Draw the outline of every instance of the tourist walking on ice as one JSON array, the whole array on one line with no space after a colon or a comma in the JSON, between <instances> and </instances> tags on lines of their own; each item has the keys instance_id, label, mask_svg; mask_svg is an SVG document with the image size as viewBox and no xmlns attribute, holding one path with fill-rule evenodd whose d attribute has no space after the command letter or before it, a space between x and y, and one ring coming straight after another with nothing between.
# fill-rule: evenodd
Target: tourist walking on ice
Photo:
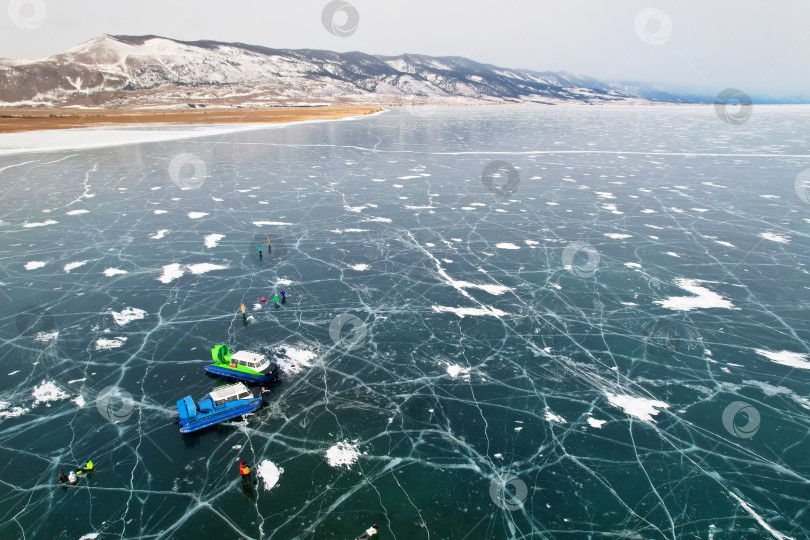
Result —
<instances>
[{"instance_id":1,"label":"tourist walking on ice","mask_svg":"<svg viewBox=\"0 0 810 540\"><path fill-rule=\"evenodd\" d=\"M239 470L245 487L249 487L251 484L251 479L250 468L242 461L240 461L239 466Z\"/></svg>"}]
</instances>

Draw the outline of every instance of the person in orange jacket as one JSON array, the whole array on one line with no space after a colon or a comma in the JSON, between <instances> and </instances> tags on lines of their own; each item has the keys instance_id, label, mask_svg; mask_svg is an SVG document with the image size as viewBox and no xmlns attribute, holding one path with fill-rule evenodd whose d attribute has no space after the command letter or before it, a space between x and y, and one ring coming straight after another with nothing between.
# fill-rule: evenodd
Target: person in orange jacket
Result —
<instances>
[{"instance_id":1,"label":"person in orange jacket","mask_svg":"<svg viewBox=\"0 0 810 540\"><path fill-rule=\"evenodd\" d=\"M239 466L239 470L245 487L249 487L251 484L251 477L250 468L242 461L240 461Z\"/></svg>"}]
</instances>

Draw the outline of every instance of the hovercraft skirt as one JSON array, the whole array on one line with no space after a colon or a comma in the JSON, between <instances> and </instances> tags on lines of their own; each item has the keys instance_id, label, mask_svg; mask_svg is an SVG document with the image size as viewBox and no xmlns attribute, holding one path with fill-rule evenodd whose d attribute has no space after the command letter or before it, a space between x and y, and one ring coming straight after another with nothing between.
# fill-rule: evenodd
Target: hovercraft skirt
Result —
<instances>
[{"instance_id":1,"label":"hovercraft skirt","mask_svg":"<svg viewBox=\"0 0 810 540\"><path fill-rule=\"evenodd\" d=\"M204 370L211 374L240 380L253 383L264 383L269 382L276 378L278 371L276 371L268 375L253 375L233 369L219 367L215 365L207 365Z\"/></svg>"},{"instance_id":2,"label":"hovercraft skirt","mask_svg":"<svg viewBox=\"0 0 810 540\"><path fill-rule=\"evenodd\" d=\"M189 433L203 429L231 419L251 413L258 409L261 405L263 401L261 397L248 402L243 405L229 409L224 410L220 412L206 416L197 420L185 423L181 421L180 433Z\"/></svg>"}]
</instances>

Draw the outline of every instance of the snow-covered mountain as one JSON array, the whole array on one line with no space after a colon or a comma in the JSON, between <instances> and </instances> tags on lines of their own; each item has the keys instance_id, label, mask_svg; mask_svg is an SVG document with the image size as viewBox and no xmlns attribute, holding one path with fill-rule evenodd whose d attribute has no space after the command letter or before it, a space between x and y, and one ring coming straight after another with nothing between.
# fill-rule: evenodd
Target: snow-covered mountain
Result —
<instances>
[{"instance_id":1,"label":"snow-covered mountain","mask_svg":"<svg viewBox=\"0 0 810 540\"><path fill-rule=\"evenodd\" d=\"M316 50L289 50L211 41L184 42L155 36L115 36L103 35L60 54L37 60L0 60L0 106L89 106L100 107L263 106L331 103L367 103L390 104L512 102L560 103L573 101L590 103L649 100L679 102L693 100L650 87L605 84L595 79L570 74L501 68L460 57L433 57L420 55L376 56L358 52L340 53Z\"/></svg>"}]
</instances>

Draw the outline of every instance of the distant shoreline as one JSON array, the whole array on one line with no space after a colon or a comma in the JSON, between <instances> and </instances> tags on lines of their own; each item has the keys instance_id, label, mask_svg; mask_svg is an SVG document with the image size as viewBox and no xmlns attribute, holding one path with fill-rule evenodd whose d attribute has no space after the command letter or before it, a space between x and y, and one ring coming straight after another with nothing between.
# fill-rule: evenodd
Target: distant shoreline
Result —
<instances>
[{"instance_id":1,"label":"distant shoreline","mask_svg":"<svg viewBox=\"0 0 810 540\"><path fill-rule=\"evenodd\" d=\"M331 120L371 114L382 111L381 107L367 106L321 106L317 107L297 107L249 108L159 109L52 109L18 108L0 109L0 133L13 133L30 131L112 126L204 125L256 123L284 123L317 120Z\"/></svg>"}]
</instances>

